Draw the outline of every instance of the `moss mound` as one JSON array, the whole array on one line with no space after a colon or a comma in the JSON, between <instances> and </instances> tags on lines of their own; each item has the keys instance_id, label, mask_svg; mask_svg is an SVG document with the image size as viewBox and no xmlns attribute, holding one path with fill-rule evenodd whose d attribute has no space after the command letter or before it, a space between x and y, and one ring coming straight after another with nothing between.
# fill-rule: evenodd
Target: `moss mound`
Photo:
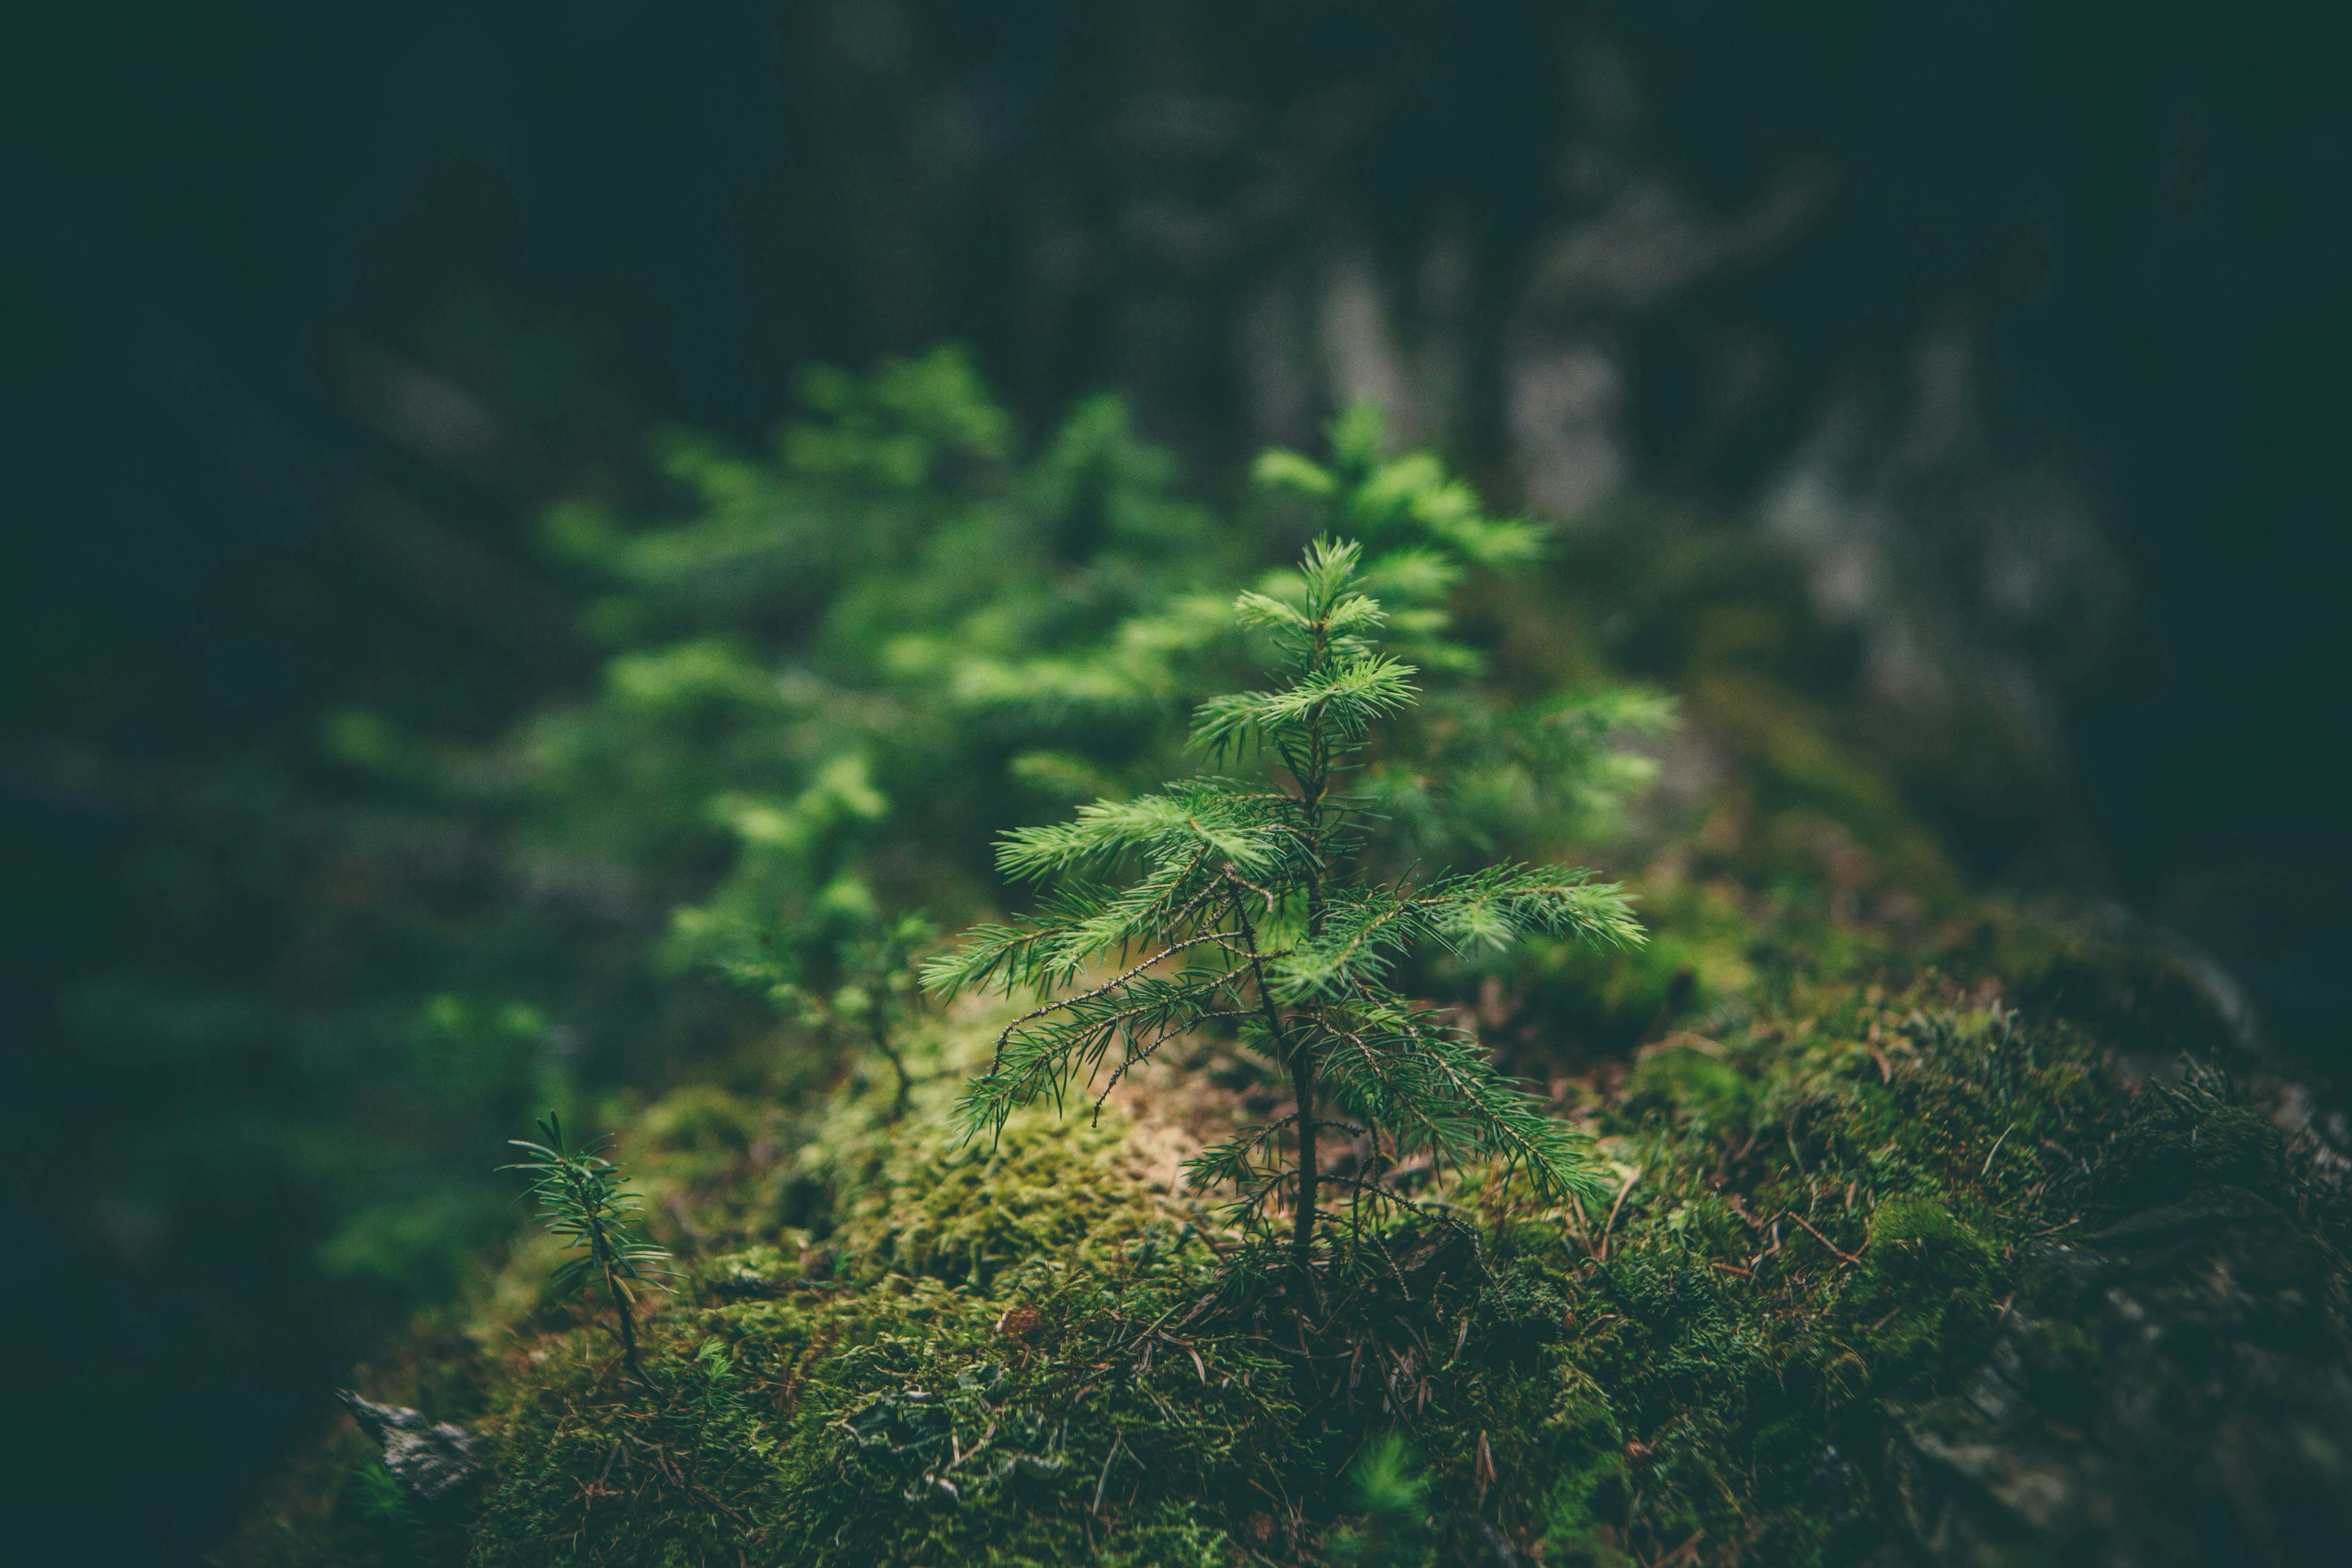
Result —
<instances>
[{"instance_id":1,"label":"moss mound","mask_svg":"<svg viewBox=\"0 0 2352 1568\"><path fill-rule=\"evenodd\" d=\"M1447 1173L1423 1190L1461 1221L1375 1230L1315 1302L1218 1293L1224 1241L1211 1217L1165 1181L1167 1142L1214 1110L1222 1068L1169 1071L1100 1123L1023 1116L995 1147L962 1145L947 1124L956 1072L992 1032L979 1017L940 1026L909 1114L888 1120L887 1086L850 1083L797 1113L767 1096L696 1086L644 1109L622 1147L690 1277L646 1320L651 1390L625 1379L605 1327L537 1291L546 1258L527 1246L457 1316L424 1327L362 1386L487 1435L495 1458L464 1505L429 1517L350 1429L298 1468L223 1557L230 1563L1223 1563L1245 1562L1862 1563L1904 1548L1936 1561L2057 1561L2138 1508L2160 1521L2212 1504L2226 1529L2293 1542L2352 1471L2341 1215L2269 1120L2210 1077L2135 1093L2137 1062L2063 1014L2024 1016L1955 967L1832 973L1784 961L1706 1026L1555 1083L1619 1168L1610 1205L1548 1211L1484 1171ZM2252 1475L2184 1459L2216 1447L2262 1458ZM2135 1384L2175 1401L2161 1422L2126 1413ZM2119 1457L2136 1453L2179 1488L2167 1499ZM2181 1341L2152 1351L2148 1322L2178 1326ZM2140 1317L2115 1304L2125 1273Z\"/></svg>"}]
</instances>

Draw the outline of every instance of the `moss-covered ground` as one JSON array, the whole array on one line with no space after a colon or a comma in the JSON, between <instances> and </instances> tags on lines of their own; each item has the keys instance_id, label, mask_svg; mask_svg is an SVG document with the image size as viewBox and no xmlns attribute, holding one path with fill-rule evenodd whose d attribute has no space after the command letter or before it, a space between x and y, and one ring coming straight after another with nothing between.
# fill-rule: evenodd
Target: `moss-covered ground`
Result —
<instances>
[{"instance_id":1,"label":"moss-covered ground","mask_svg":"<svg viewBox=\"0 0 2352 1568\"><path fill-rule=\"evenodd\" d=\"M1927 834L1774 689L1692 678L1678 773L1703 780L1620 857L1654 932L1636 955L1538 950L1491 973L1420 977L1470 1012L1502 1059L1593 1133L1618 1176L1608 1202L1554 1209L1481 1169L1419 1173L1425 1218L1354 1230L1315 1291L1231 1289L1232 1237L1172 1180L1176 1160L1233 1117L1274 1106L1280 1087L1213 1040L1134 1079L1099 1121L1024 1114L992 1145L961 1142L949 1111L997 1020L970 1010L926 1021L908 1049L920 1082L897 1119L890 1072L779 1037L725 1075L605 1116L682 1278L643 1317L649 1388L627 1378L609 1327L585 1301L551 1299L548 1244L527 1240L356 1376L361 1392L480 1432L493 1457L463 1504L433 1512L408 1497L357 1428L340 1417L221 1553L224 1564L1537 1563L1664 1568L1739 1564L2318 1562L2352 1531L2352 1366L2340 1181L2325 1151L2284 1134L2256 1064L2189 971L1967 895Z\"/></svg>"},{"instance_id":2,"label":"moss-covered ground","mask_svg":"<svg viewBox=\"0 0 2352 1568\"><path fill-rule=\"evenodd\" d=\"M351 1429L299 1467L225 1554L229 1563L689 1563L1443 1561L1615 1564L1856 1563L1901 1549L1969 1561L2064 1561L2101 1522L1983 1506L1956 1527L1938 1443L1984 1416L1968 1399L2001 1347L2032 1324L2033 1442L2095 1450L2115 1399L2102 1361L2151 1353L2095 1289L2044 1256L2153 1213L2221 1215L2173 1225L2172 1254L2132 1276L2202 1300L2226 1270L2262 1321L2209 1322L2185 1372L2138 1371L2218 1445L2229 1421L2303 1423L2257 1447L2284 1471L2238 1483L2245 1506L2291 1540L2294 1500L2348 1481L2340 1403L2232 1384L2231 1332L2256 1334L2252 1352L2343 1375L2347 1296L2336 1211L2271 1121L2206 1075L2182 1088L2135 1089L2153 1063L2126 1047L2134 962L2009 922L1899 973L1890 951L1823 927L1825 959L1750 942L1737 987L1685 1008L1697 1025L1552 1075L1561 1110L1590 1124L1621 1177L1610 1204L1548 1211L1480 1170L1424 1179L1460 1221L1376 1230L1312 1301L1216 1292L1229 1244L1206 1209L1167 1182L1168 1154L1234 1094L1214 1048L1158 1075L1100 1122L1025 1115L994 1146L961 1144L948 1123L958 1069L991 1033L982 1016L937 1022L910 1112L890 1120L888 1083L858 1078L797 1105L752 1089L694 1086L641 1109L620 1147L687 1274L644 1320L652 1388L627 1380L608 1330L584 1304L544 1299L549 1258L534 1242L365 1375L365 1391L488 1434L496 1458L463 1508L427 1518ZM1397 1436L1425 1508L1382 1514L1365 1488L1365 1448ZM1702 934L1643 962L1687 966Z\"/></svg>"}]
</instances>

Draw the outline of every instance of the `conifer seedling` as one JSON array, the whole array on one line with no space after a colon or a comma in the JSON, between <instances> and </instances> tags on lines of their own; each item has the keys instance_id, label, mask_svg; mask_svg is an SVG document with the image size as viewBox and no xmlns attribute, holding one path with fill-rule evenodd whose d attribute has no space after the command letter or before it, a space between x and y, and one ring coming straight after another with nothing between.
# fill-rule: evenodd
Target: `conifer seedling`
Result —
<instances>
[{"instance_id":1,"label":"conifer seedling","mask_svg":"<svg viewBox=\"0 0 2352 1568\"><path fill-rule=\"evenodd\" d=\"M625 1363L634 1378L650 1386L639 1361L634 1324L635 1288L662 1288L659 1277L670 1273L668 1252L635 1234L641 1196L624 1188L625 1173L598 1152L599 1143L576 1151L565 1151L559 1118L552 1115L538 1124L544 1141L509 1140L530 1158L499 1168L525 1172L532 1177L529 1192L538 1204L544 1226L577 1254L561 1266L553 1281L559 1293L567 1295L592 1280L601 1281L614 1312Z\"/></svg>"},{"instance_id":2,"label":"conifer seedling","mask_svg":"<svg viewBox=\"0 0 2352 1568\"><path fill-rule=\"evenodd\" d=\"M894 1094L888 1115L892 1121L906 1113L912 1083L904 1056L902 1027L921 1005L919 954L936 937L935 928L920 914L908 914L840 943L838 963L845 979L825 1005L826 1014L861 1024L876 1051L887 1061L894 1074Z\"/></svg>"},{"instance_id":3,"label":"conifer seedling","mask_svg":"<svg viewBox=\"0 0 2352 1568\"><path fill-rule=\"evenodd\" d=\"M1041 912L1022 923L984 925L925 969L926 983L943 995L979 986L1037 1000L1002 1033L992 1065L971 1084L960 1106L966 1134L998 1134L1018 1106L1091 1091L1097 1115L1114 1085L1176 1037L1229 1027L1287 1074L1293 1108L1188 1163L1195 1187L1231 1187L1235 1220L1260 1227L1288 1200L1290 1262L1302 1279L1313 1266L1320 1194L1331 1184L1374 1200L1405 1201L1378 1175L1410 1153L1454 1163L1486 1155L1517 1168L1550 1199L1595 1191L1598 1169L1579 1135L1494 1068L1479 1043L1445 1012L1405 996L1391 980L1415 948L1473 956L1544 932L1621 946L1643 940L1624 893L1576 869L1509 864L1429 879L1374 878L1361 853L1379 822L1349 780L1380 724L1416 700L1415 669L1378 648L1384 612L1359 581L1359 545L1321 540L1306 553L1293 592L1242 594L1234 609L1242 625L1272 635L1277 684L1209 700L1195 710L1192 742L1213 763L1264 761L1259 777L1193 777L1136 798L1083 807L1071 821L1014 831L1000 844L999 864L1009 876L1048 883ZM1326 1132L1370 1145L1353 1175L1324 1171L1318 1153Z\"/></svg>"}]
</instances>

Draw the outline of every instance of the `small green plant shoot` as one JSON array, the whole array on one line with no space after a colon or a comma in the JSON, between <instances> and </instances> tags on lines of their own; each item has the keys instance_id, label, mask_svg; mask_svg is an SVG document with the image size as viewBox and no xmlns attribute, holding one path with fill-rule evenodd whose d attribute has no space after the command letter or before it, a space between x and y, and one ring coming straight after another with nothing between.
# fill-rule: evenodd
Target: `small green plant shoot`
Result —
<instances>
[{"instance_id":1,"label":"small green plant shoot","mask_svg":"<svg viewBox=\"0 0 2352 1568\"><path fill-rule=\"evenodd\" d=\"M1008 876L1052 883L1040 914L1023 923L977 927L962 947L926 966L926 983L945 996L973 986L1034 995L1040 1004L1010 1024L961 1104L966 1134L999 1133L1016 1107L1087 1085L1099 1108L1115 1085L1174 1037L1228 1027L1288 1074L1293 1109L1199 1155L1187 1168L1195 1187L1232 1186L1235 1220L1255 1228L1288 1196L1291 1262L1303 1279L1313 1263L1319 1193L1331 1183L1370 1198L1405 1202L1380 1175L1412 1152L1451 1163L1488 1154L1521 1170L1549 1197L1594 1190L1596 1167L1578 1135L1494 1068L1480 1043L1441 1009L1411 1000L1390 984L1400 962L1420 946L1474 955L1542 931L1622 946L1643 940L1624 893L1578 870L1506 864L1425 881L1374 879L1360 855L1378 816L1348 783L1377 725L1416 700L1415 668L1378 649L1383 610L1360 582L1358 544L1325 540L1311 547L1287 592L1242 594L1234 606L1242 626L1272 634L1280 684L1208 700L1194 713L1193 743L1212 760L1264 758L1275 765L1260 779L1197 777L1130 800L1097 802L1065 823L1017 830L1002 841L998 861ZM1349 1175L1323 1170L1318 1142L1326 1131L1358 1139L1365 1155ZM1101 965L1110 976L1070 991Z\"/></svg>"},{"instance_id":2,"label":"small green plant shoot","mask_svg":"<svg viewBox=\"0 0 2352 1568\"><path fill-rule=\"evenodd\" d=\"M1433 1479L1416 1464L1412 1450L1402 1436L1387 1432L1370 1439L1349 1469L1357 1508L1364 1516L1360 1523L1338 1532L1326 1553L1328 1560L1342 1568L1406 1568L1433 1561L1427 1518Z\"/></svg>"},{"instance_id":3,"label":"small green plant shoot","mask_svg":"<svg viewBox=\"0 0 2352 1568\"><path fill-rule=\"evenodd\" d=\"M642 1205L638 1194L623 1189L624 1173L597 1152L602 1142L572 1152L565 1149L559 1118L551 1115L538 1124L544 1141L509 1140L528 1158L499 1168L524 1172L532 1178L528 1193L537 1202L545 1226L578 1255L565 1260L553 1280L559 1293L570 1294L590 1280L601 1280L613 1309L626 1366L639 1384L649 1383L639 1362L634 1319L636 1289L661 1288L660 1278L671 1272L668 1253L635 1234L635 1218Z\"/></svg>"},{"instance_id":4,"label":"small green plant shoot","mask_svg":"<svg viewBox=\"0 0 2352 1568\"><path fill-rule=\"evenodd\" d=\"M830 911L827 925L793 930L782 921L754 935L750 955L730 952L716 965L731 979L762 993L771 1003L835 1044L862 1039L888 1064L895 1079L887 1118L895 1121L908 1110L913 1080L905 1058L906 1026L922 1012L921 955L937 940L937 928L919 911L889 916L868 905Z\"/></svg>"},{"instance_id":5,"label":"small green plant shoot","mask_svg":"<svg viewBox=\"0 0 2352 1568\"><path fill-rule=\"evenodd\" d=\"M935 928L921 914L908 914L887 921L877 918L838 943L835 957L840 983L823 997L808 996L807 1013L822 1025L836 1022L863 1031L877 1053L887 1061L894 1074L894 1093L888 1115L894 1121L907 1111L912 1082L904 1056L903 1026L920 1011L919 954L936 937Z\"/></svg>"}]
</instances>

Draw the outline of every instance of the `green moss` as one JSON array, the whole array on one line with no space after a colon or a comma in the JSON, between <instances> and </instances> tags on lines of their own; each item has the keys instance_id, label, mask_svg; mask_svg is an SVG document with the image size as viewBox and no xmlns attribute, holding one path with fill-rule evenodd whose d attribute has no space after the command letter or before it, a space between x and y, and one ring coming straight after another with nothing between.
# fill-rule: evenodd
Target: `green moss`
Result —
<instances>
[{"instance_id":1,"label":"green moss","mask_svg":"<svg viewBox=\"0 0 2352 1568\"><path fill-rule=\"evenodd\" d=\"M1856 1281L1841 1301L1843 1318L1878 1391L1895 1394L1911 1392L1940 1372L1972 1366L1983 1346L1998 1277L1994 1250L1934 1198L1906 1196L1890 1199L1874 1212L1869 1226L1867 1254Z\"/></svg>"},{"instance_id":2,"label":"green moss","mask_svg":"<svg viewBox=\"0 0 2352 1568\"><path fill-rule=\"evenodd\" d=\"M1629 1080L1622 1108L1626 1116L1638 1118L1659 1115L1687 1121L1698 1132L1744 1131L1752 1118L1756 1099L1754 1085L1717 1051L1699 1047L1672 1045L1644 1052Z\"/></svg>"},{"instance_id":3,"label":"green moss","mask_svg":"<svg viewBox=\"0 0 2352 1568\"><path fill-rule=\"evenodd\" d=\"M1546 1563L1590 1564L1590 1568L1615 1568L1631 1561L1617 1544L1632 1481L1624 1457L1625 1442L1606 1401L1588 1390L1568 1392L1545 1418L1537 1436L1552 1468L1533 1510L1534 1537L1542 1544Z\"/></svg>"},{"instance_id":4,"label":"green moss","mask_svg":"<svg viewBox=\"0 0 2352 1568\"><path fill-rule=\"evenodd\" d=\"M1121 1246L1145 1223L1137 1183L1118 1160L1124 1119L1097 1128L1033 1114L1015 1120L995 1142L963 1146L934 1126L911 1137L894 1128L812 1145L802 1155L803 1173L821 1171L832 1190L844 1194L834 1226L818 1239L843 1248L851 1277L868 1283L894 1275L929 1277L983 1290L1004 1270L1034 1259L1059 1259Z\"/></svg>"},{"instance_id":5,"label":"green moss","mask_svg":"<svg viewBox=\"0 0 2352 1568\"><path fill-rule=\"evenodd\" d=\"M846 1096L792 1149L788 1127L770 1111L704 1085L648 1108L623 1152L640 1173L652 1209L701 1232L692 1278L645 1322L652 1392L625 1381L606 1333L570 1308L539 1305L535 1291L494 1293L476 1332L512 1346L481 1371L481 1425L498 1436L498 1459L467 1531L475 1564L735 1563L740 1550L765 1561L1058 1563L1087 1555L1136 1563L1227 1562L1228 1519L1259 1504L1250 1480L1282 1472L1296 1414L1280 1362L1248 1341L1142 1339L1150 1321L1199 1296L1212 1257L1165 1216L1126 1156L1124 1124L1017 1117L996 1144L963 1145L948 1128L949 1082L939 1081L895 1124ZM309 1522L326 1550L297 1561L356 1561L352 1538L393 1542L394 1528L332 1500Z\"/></svg>"},{"instance_id":6,"label":"green moss","mask_svg":"<svg viewBox=\"0 0 2352 1568\"><path fill-rule=\"evenodd\" d=\"M2270 1125L2203 1079L2133 1098L2092 1033L2013 1013L1991 992L1923 971L1891 984L1884 963L1828 942L1809 961L1770 956L1737 1005L1715 1003L1704 1032L1644 1051L1615 1089L1584 1084L1623 1188L1608 1205L1550 1210L1492 1171L1447 1172L1430 1191L1475 1220L1475 1249L1449 1231L1390 1227L1384 1264L1342 1280L1308 1355L1282 1301L1185 1318L1218 1278L1214 1226L1146 1177L1125 1117L1016 1117L996 1144L963 1145L948 1125L956 1067L990 1037L979 1018L917 1045L930 1068L906 1119L884 1121L879 1095L845 1089L806 1114L700 1087L646 1108L622 1145L667 1239L692 1260L691 1279L645 1323L656 1392L625 1383L608 1333L576 1306L542 1302L529 1250L481 1294L466 1331L427 1342L383 1391L474 1422L497 1438L497 1464L460 1538L431 1538L368 1500L364 1447L344 1437L233 1562L377 1563L461 1553L477 1564L892 1562L908 1563L1232 1563L1242 1547L1277 1562L1423 1534L1372 1528L1347 1479L1370 1434L1402 1432L1428 1481L1428 1551L1493 1531L1554 1564L1654 1563L1696 1540L1702 1559L1835 1565L1880 1552L1898 1526L1879 1467L1891 1412L1964 1388L2023 1280L2018 1259L2105 1193L2134 1206L2200 1194L2267 1215L2228 1257L2231 1277L2305 1303L2336 1300L2339 1267L2287 1214L2295 1177ZM2047 1286L2029 1305L2046 1328L2019 1351L2057 1414L2091 1408L2116 1355L2094 1293Z\"/></svg>"},{"instance_id":7,"label":"green moss","mask_svg":"<svg viewBox=\"0 0 2352 1568\"><path fill-rule=\"evenodd\" d=\"M2146 1099L2140 1111L2121 1132L2100 1169L2095 1193L2107 1206L2177 1203L2199 1192L2233 1189L2276 1203L2288 1199L2293 1188L2284 1141L2275 1124L2248 1106L2225 1100L2208 1085L2193 1080L2179 1090L2160 1089Z\"/></svg>"},{"instance_id":8,"label":"green moss","mask_svg":"<svg viewBox=\"0 0 2352 1568\"><path fill-rule=\"evenodd\" d=\"M772 1128L773 1114L716 1085L694 1085L681 1089L655 1103L638 1118L633 1133L637 1143L675 1162L679 1156L721 1161L740 1155Z\"/></svg>"}]
</instances>

